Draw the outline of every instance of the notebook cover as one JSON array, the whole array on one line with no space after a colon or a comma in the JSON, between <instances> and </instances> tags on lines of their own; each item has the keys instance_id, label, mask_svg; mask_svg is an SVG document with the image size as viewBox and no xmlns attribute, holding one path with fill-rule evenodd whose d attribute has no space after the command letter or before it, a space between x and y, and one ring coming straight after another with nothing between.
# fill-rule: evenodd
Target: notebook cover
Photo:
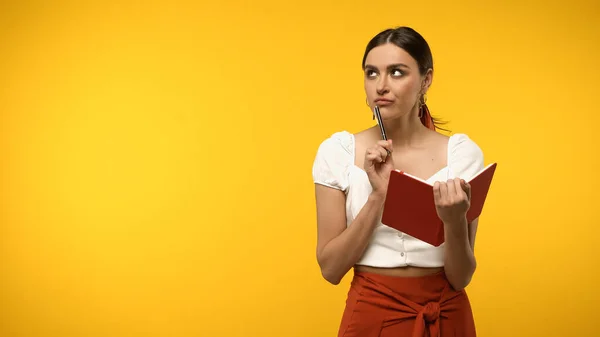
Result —
<instances>
[{"instance_id":1,"label":"notebook cover","mask_svg":"<svg viewBox=\"0 0 600 337\"><path fill-rule=\"evenodd\" d=\"M390 176L387 194L382 217L382 223L388 226L435 246L441 245L445 240L443 223L439 218L436 211L433 193L433 186L426 182L415 178L400 171L392 171ZM476 175L469 181L471 188L471 204L466 217L469 222L480 216L487 196L496 167L496 162L489 165Z\"/></svg>"}]
</instances>

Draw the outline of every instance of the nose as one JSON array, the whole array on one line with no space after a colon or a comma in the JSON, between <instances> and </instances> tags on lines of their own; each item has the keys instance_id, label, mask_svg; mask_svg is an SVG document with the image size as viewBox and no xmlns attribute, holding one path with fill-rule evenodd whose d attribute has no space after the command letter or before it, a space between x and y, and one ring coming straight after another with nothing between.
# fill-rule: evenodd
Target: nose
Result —
<instances>
[{"instance_id":1,"label":"nose","mask_svg":"<svg viewBox=\"0 0 600 337\"><path fill-rule=\"evenodd\" d=\"M388 87L387 78L386 76L380 76L377 80L376 86L376 90L379 95L383 95L389 91Z\"/></svg>"}]
</instances>

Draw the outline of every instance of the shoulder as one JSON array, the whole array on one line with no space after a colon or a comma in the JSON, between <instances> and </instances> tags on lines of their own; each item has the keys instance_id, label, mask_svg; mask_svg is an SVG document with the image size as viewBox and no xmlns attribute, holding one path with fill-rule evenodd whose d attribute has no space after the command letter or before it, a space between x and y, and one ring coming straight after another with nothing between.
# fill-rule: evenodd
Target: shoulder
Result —
<instances>
[{"instance_id":1,"label":"shoulder","mask_svg":"<svg viewBox=\"0 0 600 337\"><path fill-rule=\"evenodd\" d=\"M448 165L453 176L465 179L469 179L484 168L484 155L482 150L478 144L466 134L462 133L458 133L450 136L448 143Z\"/></svg>"},{"instance_id":2,"label":"shoulder","mask_svg":"<svg viewBox=\"0 0 600 337\"><path fill-rule=\"evenodd\" d=\"M323 140L320 144L317 150L318 154L326 154L335 155L333 154L343 155L345 154L350 155L353 153L354 141L354 135L349 132L344 130L345 131L339 131L332 134Z\"/></svg>"},{"instance_id":3,"label":"shoulder","mask_svg":"<svg viewBox=\"0 0 600 337\"><path fill-rule=\"evenodd\" d=\"M354 135L346 131L339 131L332 134L323 140L318 147L314 160L312 169L313 181L320 184L342 190L346 189L348 185L347 174L348 176L348 169L354 162Z\"/></svg>"},{"instance_id":4,"label":"shoulder","mask_svg":"<svg viewBox=\"0 0 600 337\"><path fill-rule=\"evenodd\" d=\"M462 133L457 133L450 136L448 141L449 149L453 155L460 157L466 157L475 159L483 157L483 152L477 143L466 134Z\"/></svg>"}]
</instances>

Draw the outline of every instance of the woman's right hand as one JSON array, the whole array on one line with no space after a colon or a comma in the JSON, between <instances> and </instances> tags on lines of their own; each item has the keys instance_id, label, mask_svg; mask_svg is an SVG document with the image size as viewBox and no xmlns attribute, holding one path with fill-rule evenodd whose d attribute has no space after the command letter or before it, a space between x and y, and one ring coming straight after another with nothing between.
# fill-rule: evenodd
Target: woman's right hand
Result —
<instances>
[{"instance_id":1,"label":"woman's right hand","mask_svg":"<svg viewBox=\"0 0 600 337\"><path fill-rule=\"evenodd\" d=\"M394 169L392 141L390 140L380 140L373 146L367 149L365 153L364 166L373 190L373 192L385 198L387 191L388 183L391 171ZM387 150L389 150L389 156Z\"/></svg>"}]
</instances>

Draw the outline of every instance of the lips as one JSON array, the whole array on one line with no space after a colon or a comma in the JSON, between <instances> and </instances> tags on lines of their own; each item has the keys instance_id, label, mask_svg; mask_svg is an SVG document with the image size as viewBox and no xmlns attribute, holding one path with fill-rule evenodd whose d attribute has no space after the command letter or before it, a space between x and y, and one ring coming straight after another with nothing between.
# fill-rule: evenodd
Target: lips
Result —
<instances>
[{"instance_id":1,"label":"lips","mask_svg":"<svg viewBox=\"0 0 600 337\"><path fill-rule=\"evenodd\" d=\"M394 102L391 100L380 98L375 100L375 103L379 105L388 105Z\"/></svg>"}]
</instances>

